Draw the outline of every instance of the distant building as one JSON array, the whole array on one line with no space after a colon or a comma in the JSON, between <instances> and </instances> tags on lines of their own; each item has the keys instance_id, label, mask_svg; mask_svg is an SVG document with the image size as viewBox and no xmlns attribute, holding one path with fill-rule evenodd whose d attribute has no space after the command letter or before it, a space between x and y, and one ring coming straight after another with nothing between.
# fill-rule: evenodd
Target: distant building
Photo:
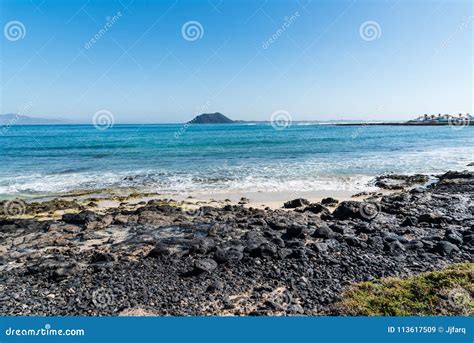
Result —
<instances>
[{"instance_id":1,"label":"distant building","mask_svg":"<svg viewBox=\"0 0 474 343\"><path fill-rule=\"evenodd\" d=\"M408 122L425 123L448 123L454 120L458 121L461 120L469 121L472 125L474 122L474 117L467 113L466 114L460 113L457 115L443 114L439 113L438 115L431 115L425 114L416 118L417 119L411 120Z\"/></svg>"}]
</instances>

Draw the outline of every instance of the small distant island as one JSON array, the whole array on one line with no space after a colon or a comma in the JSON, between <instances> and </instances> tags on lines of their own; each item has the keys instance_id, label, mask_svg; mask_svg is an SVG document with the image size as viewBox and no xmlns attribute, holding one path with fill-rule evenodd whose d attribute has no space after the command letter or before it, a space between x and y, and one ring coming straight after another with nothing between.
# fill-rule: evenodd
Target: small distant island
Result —
<instances>
[{"instance_id":1,"label":"small distant island","mask_svg":"<svg viewBox=\"0 0 474 343\"><path fill-rule=\"evenodd\" d=\"M68 124L73 123L67 120L57 119L51 119L32 117L24 115L16 114L13 113L9 114L0 114L0 126L24 125L39 125Z\"/></svg>"},{"instance_id":2,"label":"small distant island","mask_svg":"<svg viewBox=\"0 0 474 343\"><path fill-rule=\"evenodd\" d=\"M223 124L232 123L236 122L232 120L221 113L217 112L213 113L205 113L197 116L192 120L188 123L197 124Z\"/></svg>"}]
</instances>

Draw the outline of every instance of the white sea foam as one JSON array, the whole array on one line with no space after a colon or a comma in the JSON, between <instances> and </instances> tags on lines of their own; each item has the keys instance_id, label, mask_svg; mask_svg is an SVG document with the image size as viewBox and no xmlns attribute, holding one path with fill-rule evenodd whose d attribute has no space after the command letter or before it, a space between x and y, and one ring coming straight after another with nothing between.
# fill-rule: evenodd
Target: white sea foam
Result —
<instances>
[{"instance_id":1,"label":"white sea foam","mask_svg":"<svg viewBox=\"0 0 474 343\"><path fill-rule=\"evenodd\" d=\"M251 192L326 191L339 191L356 192L372 189L369 183L374 176L390 172L407 174L418 173L428 173L437 174L450 170L474 169L466 165L473 161L473 146L459 146L457 147L441 147L426 150L422 147L416 150L406 151L388 151L381 154L363 153L337 156L338 153L302 158L275 160L268 159L248 160L240 159L236 161L221 160L186 166L179 168L173 165L169 167L175 169L145 169L97 172L81 169L68 168L68 173L43 174L39 173L32 174L0 175L0 194L12 196L26 194L45 194L69 192L74 190L127 187L136 187L163 193L170 192L200 192L207 193L232 191Z\"/></svg>"},{"instance_id":2,"label":"white sea foam","mask_svg":"<svg viewBox=\"0 0 474 343\"><path fill-rule=\"evenodd\" d=\"M372 177L364 176L340 177L323 177L296 179L273 178L268 175L248 175L240 178L232 177L203 177L196 174L172 175L157 175L150 171L134 171L136 172L104 173L75 173L64 175L35 175L12 178L8 184L0 183L0 194L41 194L71 192L75 190L128 187L136 187L159 192L214 192L233 191L248 192L252 191L263 192L322 190L334 190L357 191L369 188L368 183Z\"/></svg>"}]
</instances>

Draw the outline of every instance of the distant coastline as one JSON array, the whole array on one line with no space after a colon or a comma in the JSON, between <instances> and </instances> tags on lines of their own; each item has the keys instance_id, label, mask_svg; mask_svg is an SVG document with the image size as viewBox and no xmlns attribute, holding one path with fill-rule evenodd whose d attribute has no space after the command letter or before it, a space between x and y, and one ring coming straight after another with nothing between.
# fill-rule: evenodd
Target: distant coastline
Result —
<instances>
[{"instance_id":1,"label":"distant coastline","mask_svg":"<svg viewBox=\"0 0 474 343\"><path fill-rule=\"evenodd\" d=\"M75 122L67 120L61 119L53 119L34 117L23 115L11 113L9 114L0 114L0 126L26 125L61 125L76 124Z\"/></svg>"},{"instance_id":2,"label":"distant coastline","mask_svg":"<svg viewBox=\"0 0 474 343\"><path fill-rule=\"evenodd\" d=\"M458 116L445 115L431 116L425 115L413 120L403 121L375 121L353 120L307 120L293 121L294 124L299 123L306 123L310 125L347 126L474 126L474 118L467 113L466 115L459 114ZM271 120L234 120L218 112L214 113L206 113L198 115L191 120L185 123L175 122L177 123L155 123L151 122L147 123L116 123L113 125L203 125L236 124L272 124ZM0 127L22 126L43 125L93 125L93 123L87 122L79 122L63 119L56 119L33 117L16 114L0 114Z\"/></svg>"},{"instance_id":3,"label":"distant coastline","mask_svg":"<svg viewBox=\"0 0 474 343\"><path fill-rule=\"evenodd\" d=\"M359 123L361 122L355 123L334 123L335 126L455 126L456 124L449 122L412 122L381 122L377 123L373 122ZM474 121L467 121L465 122L461 122L458 126L474 126Z\"/></svg>"}]
</instances>

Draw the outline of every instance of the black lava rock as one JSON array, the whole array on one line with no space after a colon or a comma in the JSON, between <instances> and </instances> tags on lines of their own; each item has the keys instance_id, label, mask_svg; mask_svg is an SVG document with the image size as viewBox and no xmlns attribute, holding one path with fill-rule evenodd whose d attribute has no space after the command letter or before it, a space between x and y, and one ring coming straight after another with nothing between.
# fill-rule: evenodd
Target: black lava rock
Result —
<instances>
[{"instance_id":1,"label":"black lava rock","mask_svg":"<svg viewBox=\"0 0 474 343\"><path fill-rule=\"evenodd\" d=\"M313 237L318 238L322 238L327 239L331 238L335 236L335 234L327 225L323 225L316 228L316 229L313 234Z\"/></svg>"},{"instance_id":2,"label":"black lava rock","mask_svg":"<svg viewBox=\"0 0 474 343\"><path fill-rule=\"evenodd\" d=\"M330 205L330 206L338 204L340 202L336 199L331 197L326 197L328 198L325 198L321 200L321 204L326 205Z\"/></svg>"},{"instance_id":3,"label":"black lava rock","mask_svg":"<svg viewBox=\"0 0 474 343\"><path fill-rule=\"evenodd\" d=\"M296 237L298 238L302 238L305 236L306 226L302 225L298 225L294 224L287 228L286 232L286 236L291 239Z\"/></svg>"},{"instance_id":4,"label":"black lava rock","mask_svg":"<svg viewBox=\"0 0 474 343\"><path fill-rule=\"evenodd\" d=\"M328 209L324 206L320 204L310 204L309 206L305 207L304 211L306 212L310 212L315 214L324 213L328 214L330 213Z\"/></svg>"},{"instance_id":5,"label":"black lava rock","mask_svg":"<svg viewBox=\"0 0 474 343\"><path fill-rule=\"evenodd\" d=\"M298 198L287 202L285 202L283 207L289 209L296 208L304 206L309 205L310 202L306 199L300 198Z\"/></svg>"},{"instance_id":6,"label":"black lava rock","mask_svg":"<svg viewBox=\"0 0 474 343\"><path fill-rule=\"evenodd\" d=\"M447 241L439 241L434 248L434 252L438 253L442 255L449 255L459 252L459 248L455 245Z\"/></svg>"},{"instance_id":7,"label":"black lava rock","mask_svg":"<svg viewBox=\"0 0 474 343\"><path fill-rule=\"evenodd\" d=\"M194 265L195 271L200 272L212 273L217 267L217 262L212 259L199 259L194 261Z\"/></svg>"},{"instance_id":8,"label":"black lava rock","mask_svg":"<svg viewBox=\"0 0 474 343\"><path fill-rule=\"evenodd\" d=\"M167 245L163 244L158 244L148 253L147 257L157 258L158 257L165 256L170 254L170 249Z\"/></svg>"}]
</instances>

